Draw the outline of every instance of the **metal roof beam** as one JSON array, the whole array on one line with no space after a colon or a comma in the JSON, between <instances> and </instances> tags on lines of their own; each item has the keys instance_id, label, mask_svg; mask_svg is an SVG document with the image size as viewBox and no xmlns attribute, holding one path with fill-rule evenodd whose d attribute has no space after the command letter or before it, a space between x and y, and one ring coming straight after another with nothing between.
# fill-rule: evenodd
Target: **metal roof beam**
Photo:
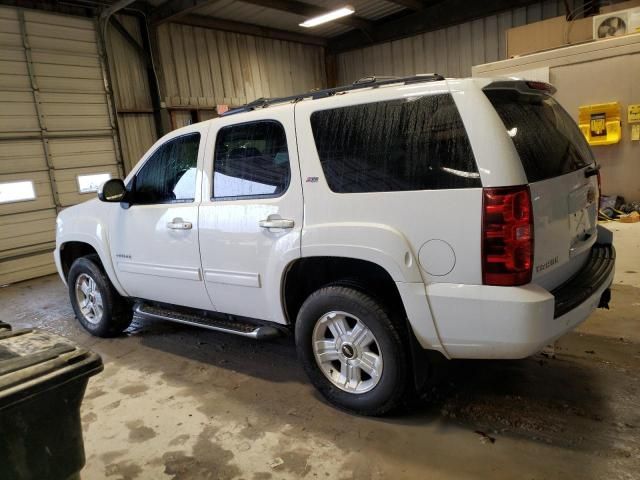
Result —
<instances>
[{"instance_id":1,"label":"metal roof beam","mask_svg":"<svg viewBox=\"0 0 640 480\"><path fill-rule=\"evenodd\" d=\"M370 31L370 38L357 31L350 31L332 38L329 43L329 50L334 53L361 48L376 43L381 43L427 32L470 21L510 9L526 6L537 2L533 0L487 0L470 2L466 0L445 0L426 3L426 8L419 12L415 12L398 18L394 16L387 20L383 19L376 21L374 29Z\"/></svg>"},{"instance_id":2,"label":"metal roof beam","mask_svg":"<svg viewBox=\"0 0 640 480\"><path fill-rule=\"evenodd\" d=\"M420 0L386 0L392 3L404 7L410 10L417 11L423 11L427 5Z\"/></svg>"},{"instance_id":3,"label":"metal roof beam","mask_svg":"<svg viewBox=\"0 0 640 480\"><path fill-rule=\"evenodd\" d=\"M247 3L294 14L309 18L323 15L332 11L331 10L295 0L242 0ZM334 22L349 26L369 33L374 27L374 22L355 15L350 15L334 20Z\"/></svg>"},{"instance_id":4,"label":"metal roof beam","mask_svg":"<svg viewBox=\"0 0 640 480\"><path fill-rule=\"evenodd\" d=\"M198 15L187 15L174 20L177 23L206 28L250 35L267 38L320 46L325 47L327 44L327 40L321 37L308 35L265 27L257 25Z\"/></svg>"},{"instance_id":5,"label":"metal roof beam","mask_svg":"<svg viewBox=\"0 0 640 480\"><path fill-rule=\"evenodd\" d=\"M187 15L196 9L217 1L219 0L167 0L154 9L153 10L150 18L152 24L156 25L167 22L176 20L181 17Z\"/></svg>"},{"instance_id":6,"label":"metal roof beam","mask_svg":"<svg viewBox=\"0 0 640 480\"><path fill-rule=\"evenodd\" d=\"M122 23L113 15L109 20L112 25L122 36L138 53L145 62L148 62L147 55L146 51L140 43L136 40Z\"/></svg>"}]
</instances>

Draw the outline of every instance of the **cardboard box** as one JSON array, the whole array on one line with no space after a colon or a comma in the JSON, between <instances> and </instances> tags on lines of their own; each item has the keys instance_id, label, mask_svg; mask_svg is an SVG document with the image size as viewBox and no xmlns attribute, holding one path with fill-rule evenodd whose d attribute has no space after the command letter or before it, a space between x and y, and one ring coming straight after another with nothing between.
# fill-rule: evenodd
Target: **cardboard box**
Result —
<instances>
[{"instance_id":1,"label":"cardboard box","mask_svg":"<svg viewBox=\"0 0 640 480\"><path fill-rule=\"evenodd\" d=\"M640 0L629 0L631 1L626 1L618 3L612 5L608 5L600 7L600 14L609 13L620 10L625 9L632 8L640 6Z\"/></svg>"},{"instance_id":2,"label":"cardboard box","mask_svg":"<svg viewBox=\"0 0 640 480\"><path fill-rule=\"evenodd\" d=\"M507 30L507 54L508 58L556 48L571 44L580 43L592 40L592 29L593 21L591 17L576 20L568 23L563 15L546 20L513 28Z\"/></svg>"}]
</instances>

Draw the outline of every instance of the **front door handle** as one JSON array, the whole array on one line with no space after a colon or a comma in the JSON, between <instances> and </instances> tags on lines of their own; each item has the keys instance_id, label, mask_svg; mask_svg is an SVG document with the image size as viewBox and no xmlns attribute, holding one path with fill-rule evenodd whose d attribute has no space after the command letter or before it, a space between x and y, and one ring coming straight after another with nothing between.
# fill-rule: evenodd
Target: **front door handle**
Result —
<instances>
[{"instance_id":1,"label":"front door handle","mask_svg":"<svg viewBox=\"0 0 640 480\"><path fill-rule=\"evenodd\" d=\"M269 219L259 221L259 226L263 228L271 228L290 229L294 227L294 220L287 219L273 218L274 219L269 218Z\"/></svg>"},{"instance_id":2,"label":"front door handle","mask_svg":"<svg viewBox=\"0 0 640 480\"><path fill-rule=\"evenodd\" d=\"M174 218L172 221L167 223L167 228L174 230L188 230L192 229L193 226L191 222L187 222L180 218Z\"/></svg>"}]
</instances>

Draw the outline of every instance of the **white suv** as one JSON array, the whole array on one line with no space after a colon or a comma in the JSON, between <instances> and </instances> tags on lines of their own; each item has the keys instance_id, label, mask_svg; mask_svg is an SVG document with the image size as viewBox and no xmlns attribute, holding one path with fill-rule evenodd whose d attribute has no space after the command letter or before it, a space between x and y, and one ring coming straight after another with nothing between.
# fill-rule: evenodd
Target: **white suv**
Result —
<instances>
[{"instance_id":1,"label":"white suv","mask_svg":"<svg viewBox=\"0 0 640 480\"><path fill-rule=\"evenodd\" d=\"M96 199L65 210L58 215L55 260L79 321L89 332L101 336L116 335L129 326L134 312L143 317L160 318L261 339L293 331L300 359L314 384L333 403L362 414L381 414L396 406L408 389L427 378L432 350L447 358L510 359L530 356L586 319L597 306L607 306L615 259L611 233L597 225L598 171L590 151L576 124L554 99L551 85L537 82L478 79L445 79L436 75L379 80L369 78L356 84L282 99L260 100L218 118L176 130L159 140L125 179L106 181Z\"/></svg>"}]
</instances>

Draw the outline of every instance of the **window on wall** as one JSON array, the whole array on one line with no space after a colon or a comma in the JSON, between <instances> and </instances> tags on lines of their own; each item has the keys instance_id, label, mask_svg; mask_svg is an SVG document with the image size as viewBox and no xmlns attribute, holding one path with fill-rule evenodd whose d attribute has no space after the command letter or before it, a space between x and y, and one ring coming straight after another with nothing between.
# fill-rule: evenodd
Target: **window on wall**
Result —
<instances>
[{"instance_id":1,"label":"window on wall","mask_svg":"<svg viewBox=\"0 0 640 480\"><path fill-rule=\"evenodd\" d=\"M82 193L97 192L100 186L108 180L112 178L110 173L98 173L96 174L78 175L77 180L79 192Z\"/></svg>"},{"instance_id":2,"label":"window on wall","mask_svg":"<svg viewBox=\"0 0 640 480\"><path fill-rule=\"evenodd\" d=\"M169 140L155 151L136 175L134 183L135 197L135 203L143 204L193 202L195 198L197 165L197 160L200 137L200 133L193 133Z\"/></svg>"},{"instance_id":3,"label":"window on wall","mask_svg":"<svg viewBox=\"0 0 640 480\"><path fill-rule=\"evenodd\" d=\"M334 192L349 193L480 187L481 183L473 152L460 116L452 97L448 94L434 95L350 106L314 112L310 118L317 150L328 185Z\"/></svg>"},{"instance_id":4,"label":"window on wall","mask_svg":"<svg viewBox=\"0 0 640 480\"><path fill-rule=\"evenodd\" d=\"M224 127L217 133L214 163L213 194L214 198L246 197L251 196L278 196L285 192L288 187L290 179L290 168L286 137L283 126L277 121L260 121Z\"/></svg>"},{"instance_id":5,"label":"window on wall","mask_svg":"<svg viewBox=\"0 0 640 480\"><path fill-rule=\"evenodd\" d=\"M0 203L7 203L27 201L36 199L36 195L34 185L32 181L29 180L25 181L17 181L0 183Z\"/></svg>"}]
</instances>

